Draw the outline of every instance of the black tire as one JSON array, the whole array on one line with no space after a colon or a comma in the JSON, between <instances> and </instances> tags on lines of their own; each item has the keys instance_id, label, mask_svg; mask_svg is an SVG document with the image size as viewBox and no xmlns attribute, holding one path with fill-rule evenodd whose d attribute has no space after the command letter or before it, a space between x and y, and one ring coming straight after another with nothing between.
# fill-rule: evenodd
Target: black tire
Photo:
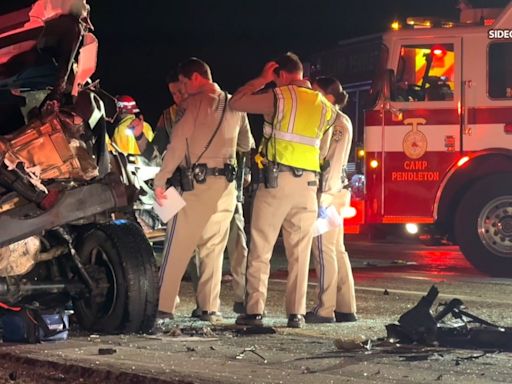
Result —
<instances>
[{"instance_id":1,"label":"black tire","mask_svg":"<svg viewBox=\"0 0 512 384\"><path fill-rule=\"evenodd\" d=\"M144 333L150 331L154 324L158 305L158 283L156 265L151 246L138 225L128 221L117 221L113 223L99 225L81 237L76 248L80 259L93 281L101 286L98 295L78 298L74 300L74 307L77 318L82 328L89 331L104 333L128 333L137 332Z\"/></svg>"},{"instance_id":2,"label":"black tire","mask_svg":"<svg viewBox=\"0 0 512 384\"><path fill-rule=\"evenodd\" d=\"M457 209L455 219L455 237L465 258L477 269L492 276L501 277L512 277L512 173L492 175L483 179L470 188L463 197L461 202Z\"/></svg>"}]
</instances>

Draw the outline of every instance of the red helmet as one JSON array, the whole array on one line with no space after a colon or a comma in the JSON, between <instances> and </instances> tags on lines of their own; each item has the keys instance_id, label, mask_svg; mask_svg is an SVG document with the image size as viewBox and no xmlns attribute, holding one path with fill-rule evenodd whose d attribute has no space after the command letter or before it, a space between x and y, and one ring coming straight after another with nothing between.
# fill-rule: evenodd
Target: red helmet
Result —
<instances>
[{"instance_id":1,"label":"red helmet","mask_svg":"<svg viewBox=\"0 0 512 384\"><path fill-rule=\"evenodd\" d=\"M119 113L123 113L133 114L141 112L137 105L135 101L131 96L123 95L122 96L118 96L116 99L116 103Z\"/></svg>"}]
</instances>

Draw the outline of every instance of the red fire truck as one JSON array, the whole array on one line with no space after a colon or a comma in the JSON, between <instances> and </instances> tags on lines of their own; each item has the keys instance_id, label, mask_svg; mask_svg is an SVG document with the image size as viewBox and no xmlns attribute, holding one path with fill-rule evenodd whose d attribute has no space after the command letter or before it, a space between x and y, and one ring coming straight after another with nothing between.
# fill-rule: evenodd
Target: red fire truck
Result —
<instances>
[{"instance_id":1,"label":"red fire truck","mask_svg":"<svg viewBox=\"0 0 512 384\"><path fill-rule=\"evenodd\" d=\"M402 25L395 21L388 33L340 43L336 49L318 54L312 62L312 72L338 77L352 98L347 110L354 124L354 152L352 158L352 172L364 174L364 189L353 194L352 204L358 212L355 217L346 221L347 232L356 232L363 228L386 224L417 224L426 233L442 235L459 246L466 258L481 271L498 276L512 276L512 3L504 9L463 9L457 22L438 19L410 18Z\"/></svg>"}]
</instances>

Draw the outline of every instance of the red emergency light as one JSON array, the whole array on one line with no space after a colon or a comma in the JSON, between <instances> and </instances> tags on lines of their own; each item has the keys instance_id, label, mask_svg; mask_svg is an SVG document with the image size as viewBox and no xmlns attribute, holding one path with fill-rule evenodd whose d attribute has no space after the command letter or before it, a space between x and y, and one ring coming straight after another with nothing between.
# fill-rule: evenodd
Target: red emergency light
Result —
<instances>
[{"instance_id":1,"label":"red emergency light","mask_svg":"<svg viewBox=\"0 0 512 384\"><path fill-rule=\"evenodd\" d=\"M441 58L445 56L447 52L445 48L441 46L434 46L431 51L433 55L437 58Z\"/></svg>"}]
</instances>

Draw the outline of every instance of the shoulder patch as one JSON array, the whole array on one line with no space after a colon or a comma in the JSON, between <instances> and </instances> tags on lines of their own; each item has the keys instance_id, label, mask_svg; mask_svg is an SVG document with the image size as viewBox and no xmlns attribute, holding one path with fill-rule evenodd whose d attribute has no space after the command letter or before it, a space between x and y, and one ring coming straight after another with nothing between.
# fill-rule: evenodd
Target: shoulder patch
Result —
<instances>
[{"instance_id":1,"label":"shoulder patch","mask_svg":"<svg viewBox=\"0 0 512 384\"><path fill-rule=\"evenodd\" d=\"M336 141L340 141L342 139L343 135L342 131L339 127L335 127L332 135L332 139Z\"/></svg>"}]
</instances>

